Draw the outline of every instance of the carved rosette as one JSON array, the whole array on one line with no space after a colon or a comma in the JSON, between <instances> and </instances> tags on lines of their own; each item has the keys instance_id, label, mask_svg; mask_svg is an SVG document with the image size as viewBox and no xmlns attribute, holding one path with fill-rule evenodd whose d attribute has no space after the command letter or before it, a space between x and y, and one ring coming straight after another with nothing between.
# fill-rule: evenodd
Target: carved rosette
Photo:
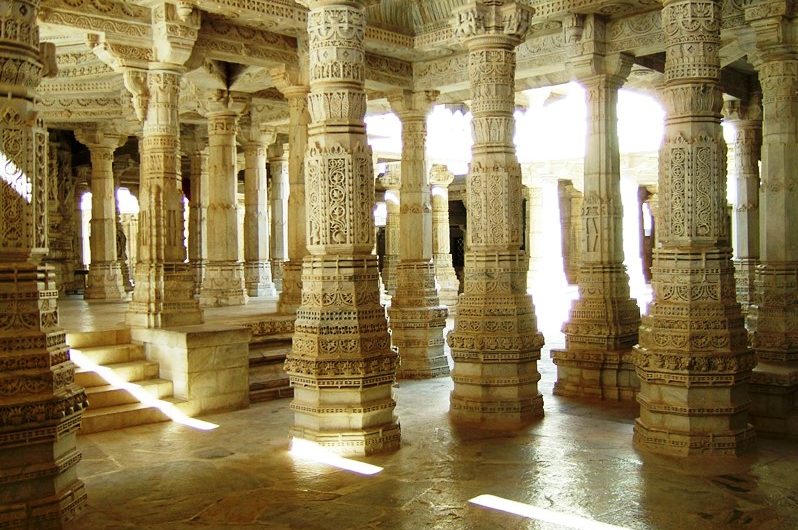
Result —
<instances>
[{"instance_id":1,"label":"carved rosette","mask_svg":"<svg viewBox=\"0 0 798 530\"><path fill-rule=\"evenodd\" d=\"M302 280L302 302L297 312L292 350L284 365L294 388L292 436L307 439L345 453L365 454L399 448L400 434L391 387L395 379L397 356L391 351L384 310L380 304L377 261L371 253L374 241L373 207L374 189L371 155L365 136L364 48L365 1L309 0L308 20L310 79L309 107L311 119L305 165L305 184L307 207L307 243L310 256L305 258Z\"/></svg>"},{"instance_id":2,"label":"carved rosette","mask_svg":"<svg viewBox=\"0 0 798 530\"><path fill-rule=\"evenodd\" d=\"M438 285L438 294L440 302L448 308L449 316L454 317L456 314L457 302L459 291L459 281L453 267L450 246L449 208L448 187L452 182L455 176L444 166L435 164L432 168L430 178L431 184L432 228L433 261L435 269L435 275Z\"/></svg>"},{"instance_id":3,"label":"carved rosette","mask_svg":"<svg viewBox=\"0 0 798 530\"><path fill-rule=\"evenodd\" d=\"M616 108L619 89L623 82L623 76L604 74L584 78L588 112L583 201L581 212L582 233L578 274L579 298L573 302L568 319L563 326L566 344L564 350L551 350L558 374L553 393L558 395L587 396L615 399L633 399L637 387L631 360L631 348L637 343L640 313L636 303L630 296L629 281L623 261L623 212L620 189L620 158L618 145ZM620 361L604 364L595 360L605 356Z\"/></svg>"},{"instance_id":4,"label":"carved rosette","mask_svg":"<svg viewBox=\"0 0 798 530\"><path fill-rule=\"evenodd\" d=\"M181 69L173 65L155 63L147 73L147 109L140 146L141 156L141 181L139 195L138 263L135 269L136 280L132 300L128 307L127 321L130 325L145 327L165 327L202 323L202 314L194 294L195 273L186 262L186 249L183 236L183 198L180 168L180 153L178 103Z\"/></svg>"},{"instance_id":5,"label":"carved rosette","mask_svg":"<svg viewBox=\"0 0 798 530\"><path fill-rule=\"evenodd\" d=\"M399 248L399 262L396 269L396 289L389 312L392 346L400 354L399 378L429 378L449 375L448 361L445 355L443 331L448 309L440 305L435 286L435 269L432 263L432 222L429 185L425 159L426 137L426 117L437 96L437 92L403 92L390 94L389 100L402 125L402 155L400 185L401 190Z\"/></svg>"},{"instance_id":6,"label":"carved rosette","mask_svg":"<svg viewBox=\"0 0 798 530\"><path fill-rule=\"evenodd\" d=\"M665 85L666 122L665 137L660 156L659 188L661 196L657 227L659 246L654 250L653 297L648 316L643 317L634 359L641 386L638 398L641 408L634 435L635 445L652 451L680 455L707 454L737 454L750 447L754 432L748 422L748 383L756 358L747 345L747 334L736 298L725 212L725 149L720 124L722 100L719 86L720 2L709 0L673 0L665 2L662 15L666 46Z\"/></svg>"},{"instance_id":7,"label":"carved rosette","mask_svg":"<svg viewBox=\"0 0 798 530\"><path fill-rule=\"evenodd\" d=\"M455 14L455 33L468 46L473 137L472 160L467 182L468 218L468 249L465 256L464 291L459 298L455 328L447 337L455 364L452 376L454 382L450 411L453 421L490 426L516 425L528 422L543 415L542 399L537 387L540 376L536 366L544 339L537 329L532 301L526 290L527 257L521 249L522 190L521 173L512 139L513 133L515 46L521 42L530 13L527 8L513 2L473 2Z\"/></svg>"},{"instance_id":8,"label":"carved rosette","mask_svg":"<svg viewBox=\"0 0 798 530\"><path fill-rule=\"evenodd\" d=\"M88 405L84 391L74 383L75 368L70 359L64 331L59 327L57 303L58 292L52 265L40 263L47 251L48 147L47 132L37 114L35 90L41 80L43 64L49 64L39 45L37 18L39 1L12 0L4 4L0 18L3 32L0 41L0 87L4 96L0 102L0 150L3 158L4 176L0 183L0 396L0 450L5 458L0 474L0 509L4 526L11 528L55 528L75 517L87 504L84 484L77 478L76 467L82 456L76 446L76 433L80 426L83 409Z\"/></svg>"}]
</instances>

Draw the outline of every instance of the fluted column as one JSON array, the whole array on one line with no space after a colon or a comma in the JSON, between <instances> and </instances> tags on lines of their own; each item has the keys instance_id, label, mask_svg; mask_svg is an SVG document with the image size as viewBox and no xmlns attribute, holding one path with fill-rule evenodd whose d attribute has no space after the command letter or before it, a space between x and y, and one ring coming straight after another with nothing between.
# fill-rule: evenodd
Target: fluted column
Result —
<instances>
[{"instance_id":1,"label":"fluted column","mask_svg":"<svg viewBox=\"0 0 798 530\"><path fill-rule=\"evenodd\" d=\"M207 139L199 137L184 142L184 150L189 155L190 187L189 210L188 259L194 275L195 285L194 294L199 297L207 261L207 210L209 202L208 191L208 154Z\"/></svg>"},{"instance_id":2,"label":"fluted column","mask_svg":"<svg viewBox=\"0 0 798 530\"><path fill-rule=\"evenodd\" d=\"M392 391L398 356L391 351L384 311L379 298L377 258L371 254L374 234L373 211L374 183L371 156L365 133L366 94L364 88L365 55L363 42L365 21L365 0L308 0L308 23L310 70L309 110L311 115L305 170L308 257L305 258L302 281L302 304L297 311L292 349L284 365L294 388L292 436L311 440L346 453L364 454L399 448L400 434Z\"/></svg>"},{"instance_id":3,"label":"fluted column","mask_svg":"<svg viewBox=\"0 0 798 530\"><path fill-rule=\"evenodd\" d=\"M435 269L435 276L438 283L438 294L441 304L447 306L450 318L456 316L457 301L459 293L459 281L453 268L450 244L449 210L448 187L453 181L454 175L443 165L432 165L430 180L432 187L432 231L433 261Z\"/></svg>"},{"instance_id":4,"label":"fluted column","mask_svg":"<svg viewBox=\"0 0 798 530\"><path fill-rule=\"evenodd\" d=\"M283 290L283 264L287 259L286 247L289 186L289 169L286 150L283 145L274 144L269 148L268 153L271 181L269 192L271 233L270 246L270 260L273 280L276 290Z\"/></svg>"},{"instance_id":5,"label":"fluted column","mask_svg":"<svg viewBox=\"0 0 798 530\"><path fill-rule=\"evenodd\" d=\"M631 58L614 56L589 59L572 67L586 89L587 115L586 148L584 162L584 186L581 216L582 225L578 269L579 298L573 301L568 318L562 329L565 336L565 349L552 349L551 356L557 367L557 379L553 392L558 395L632 400L636 392L637 383L632 362L632 347L637 343L640 312L635 301L630 297L629 280L624 263L623 240L623 211L620 187L620 159L617 129L617 110L618 94L631 65ZM581 76L586 69L595 72L604 70L604 74Z\"/></svg>"},{"instance_id":6,"label":"fluted column","mask_svg":"<svg viewBox=\"0 0 798 530\"><path fill-rule=\"evenodd\" d=\"M401 195L401 163L388 164L385 175L381 178L381 182L385 189L386 218L385 231L385 252L383 257L382 280L386 294L391 297L395 295L397 280L397 267L400 257L400 233L401 215L400 211Z\"/></svg>"},{"instance_id":7,"label":"fluted column","mask_svg":"<svg viewBox=\"0 0 798 530\"><path fill-rule=\"evenodd\" d=\"M287 253L288 261L283 264L282 290L280 294L278 309L279 313L295 313L301 302L302 277L302 264L304 257L308 255L305 230L306 217L304 173L304 159L307 149L307 128L310 120L307 104L308 86L301 82L301 71L272 71L272 78L289 102L289 154L288 169L289 181L287 243ZM302 57L307 58L306 42L299 48L304 51Z\"/></svg>"},{"instance_id":8,"label":"fluted column","mask_svg":"<svg viewBox=\"0 0 798 530\"><path fill-rule=\"evenodd\" d=\"M432 223L430 190L425 161L426 133L426 117L437 96L437 92L404 92L389 94L389 102L402 123L402 144L400 225L399 260L396 270L396 291L388 310L393 348L399 353L400 363L397 376L403 378L429 378L449 375L449 366L444 351L443 330L446 324L447 308L440 305L435 284L435 269L432 260Z\"/></svg>"},{"instance_id":9,"label":"fluted column","mask_svg":"<svg viewBox=\"0 0 798 530\"><path fill-rule=\"evenodd\" d=\"M530 15L529 8L514 2L486 2L472 2L455 12L455 35L468 47L473 139L472 158L467 181L467 239L464 292L460 295L454 330L447 336L455 364L452 376L455 385L451 395L450 415L453 421L499 427L523 424L543 415L543 401L537 387L540 376L536 367L544 337L538 332L531 296L527 294L526 281L528 258L522 250L522 194L521 171L513 145L515 49L526 32Z\"/></svg>"},{"instance_id":10,"label":"fluted column","mask_svg":"<svg viewBox=\"0 0 798 530\"><path fill-rule=\"evenodd\" d=\"M721 99L719 58L721 1L715 0L665 0L662 15L666 53L664 98L666 110L665 134L660 154L659 188L661 195L657 227L658 244L654 251L653 296L648 315L642 319L634 360L641 387L638 396L641 411L634 430L634 442L639 448L661 453L681 455L708 454L737 454L750 447L754 431L748 423L748 383L756 358L747 345L747 335L735 296L734 277L726 218L726 149L720 124Z\"/></svg>"},{"instance_id":11,"label":"fluted column","mask_svg":"<svg viewBox=\"0 0 798 530\"><path fill-rule=\"evenodd\" d=\"M117 252L116 229L116 201L113 168L114 152L126 139L115 131L105 128L94 128L75 131L79 141L88 147L90 151L92 171L91 175L92 213L90 224L90 236L91 262L89 267L88 282L84 296L86 300L107 301L118 301L126 299Z\"/></svg>"},{"instance_id":12,"label":"fluted column","mask_svg":"<svg viewBox=\"0 0 798 530\"><path fill-rule=\"evenodd\" d=\"M737 298L744 315L754 302L756 266L759 260L759 163L762 140L762 119L761 96L757 93L755 98L747 102L736 100L727 101L724 106L724 120L730 122L734 128L734 138L733 142L734 156L733 178L736 188L736 201L734 207L734 260Z\"/></svg>"},{"instance_id":13,"label":"fluted column","mask_svg":"<svg viewBox=\"0 0 798 530\"><path fill-rule=\"evenodd\" d=\"M245 203L244 226L244 269L247 292L250 297L274 296L276 292L272 277L270 258L269 209L267 191L267 163L266 150L268 145L273 142L276 136L275 132L261 131L258 125L253 123L244 143L245 163Z\"/></svg>"},{"instance_id":14,"label":"fluted column","mask_svg":"<svg viewBox=\"0 0 798 530\"><path fill-rule=\"evenodd\" d=\"M58 316L58 291L52 266L42 262L48 251L47 227L48 133L38 114L36 89L43 75L56 75L55 46L39 43L37 20L39 1L11 0L4 4L2 12L3 32L0 41L0 85L4 94L0 101L0 160L3 170L0 186L0 393L0 516L3 527L25 529L61 529L85 507L87 498L83 483L77 478L76 467L82 456L76 445L76 436L87 401L83 389L74 383L74 367Z\"/></svg>"}]
</instances>

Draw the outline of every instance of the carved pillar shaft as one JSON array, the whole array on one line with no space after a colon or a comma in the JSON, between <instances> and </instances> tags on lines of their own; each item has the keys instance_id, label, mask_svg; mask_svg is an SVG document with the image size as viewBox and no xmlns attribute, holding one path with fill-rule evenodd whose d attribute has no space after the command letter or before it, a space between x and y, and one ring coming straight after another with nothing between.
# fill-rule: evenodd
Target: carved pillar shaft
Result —
<instances>
[{"instance_id":1,"label":"carved pillar shaft","mask_svg":"<svg viewBox=\"0 0 798 530\"><path fill-rule=\"evenodd\" d=\"M91 178L92 208L90 226L90 239L91 263L89 268L88 283L85 293L86 300L122 300L126 298L117 252L116 221L116 202L113 169L114 152L120 142L120 136L99 130L77 132L77 138L90 148L92 172Z\"/></svg>"},{"instance_id":2,"label":"carved pillar shaft","mask_svg":"<svg viewBox=\"0 0 798 530\"><path fill-rule=\"evenodd\" d=\"M388 169L389 173L384 180L386 184L385 201L386 205L385 250L383 261L382 279L386 293L392 297L396 292L396 278L400 252L401 216L400 212L401 204L400 175L391 176L389 172L399 169L395 166Z\"/></svg>"},{"instance_id":3,"label":"carved pillar shaft","mask_svg":"<svg viewBox=\"0 0 798 530\"><path fill-rule=\"evenodd\" d=\"M306 236L310 255L305 258L302 281L302 304L297 311L292 351L287 358L285 367L294 388L292 436L308 439L344 452L364 454L399 448L400 434L391 387L395 377L397 355L391 351L384 312L379 299L377 259L371 253L374 235L373 210L374 186L370 152L365 133L364 47L365 1L310 0L308 18L310 73L309 111L311 116L305 172L307 208Z\"/></svg>"},{"instance_id":4,"label":"carved pillar shaft","mask_svg":"<svg viewBox=\"0 0 798 530\"><path fill-rule=\"evenodd\" d=\"M704 454L736 454L748 448L753 435L747 416L749 402L747 387L755 357L747 345L747 335L734 290L734 280L726 218L725 168L726 152L720 125L722 97L719 85L720 2L716 0L666 0L662 12L666 49L664 100L666 108L665 136L660 153L659 189L661 196L657 227L658 245L654 252L653 295L648 317L643 317L634 359L641 386L638 398L641 407L634 434L635 445L652 451L681 455Z\"/></svg>"},{"instance_id":5,"label":"carved pillar shaft","mask_svg":"<svg viewBox=\"0 0 798 530\"><path fill-rule=\"evenodd\" d=\"M307 250L305 230L306 216L305 202L304 159L307 148L307 130L309 119L307 104L307 86L295 85L284 89L284 93L289 103L289 156L288 171L289 179L287 249L288 262L283 264L283 277L278 309L282 313L295 313L301 302L301 288L302 261L307 254Z\"/></svg>"},{"instance_id":6,"label":"carved pillar shaft","mask_svg":"<svg viewBox=\"0 0 798 530\"><path fill-rule=\"evenodd\" d=\"M446 323L447 309L439 304L435 283L435 270L432 260L432 223L429 180L427 176L425 157L426 135L426 116L437 96L436 92L402 92L388 96L391 106L400 118L402 125L401 199L400 214L399 262L397 267L396 292L388 311L392 331L391 340L400 357L400 366L397 376L405 378L427 378L449 375L448 362L444 352L443 329Z\"/></svg>"},{"instance_id":7,"label":"carved pillar shaft","mask_svg":"<svg viewBox=\"0 0 798 530\"><path fill-rule=\"evenodd\" d=\"M460 295L454 330L447 336L455 364L452 376L455 385L451 395L450 415L455 422L484 424L488 426L523 424L543 415L543 401L537 387L540 377L536 365L544 339L537 329L531 297L526 292L527 257L521 249L522 190L521 173L513 145L514 105L515 48L528 28L529 10L517 3L475 2L456 12L455 34L460 37L468 48L473 137L472 158L467 183L467 204L468 210L464 292Z\"/></svg>"},{"instance_id":8,"label":"carved pillar shaft","mask_svg":"<svg viewBox=\"0 0 798 530\"><path fill-rule=\"evenodd\" d=\"M755 289L754 285L756 268L759 260L759 163L762 139L761 100L758 97L751 102L727 101L724 109L727 121L733 124L735 133L733 142L734 156L733 176L736 189L736 203L734 209L734 257L737 298L745 315L754 301Z\"/></svg>"},{"instance_id":9,"label":"carved pillar shaft","mask_svg":"<svg viewBox=\"0 0 798 530\"><path fill-rule=\"evenodd\" d=\"M128 305L127 322L133 326L150 327L166 327L201 323L202 314L194 295L194 275L186 261L186 250L183 234L184 221L182 184L180 176L178 99L181 74L180 67L156 62L146 74L148 99L141 143L141 181L139 195L138 261L135 274L136 279L132 302Z\"/></svg>"},{"instance_id":10,"label":"carved pillar shaft","mask_svg":"<svg viewBox=\"0 0 798 530\"><path fill-rule=\"evenodd\" d=\"M272 146L271 151L273 155L269 157L271 180L269 199L271 205L270 212L271 231L270 250L270 259L274 283L277 290L282 290L283 264L287 259L287 249L286 245L289 185L289 171L288 162L285 151L281 146Z\"/></svg>"},{"instance_id":11,"label":"carved pillar shaft","mask_svg":"<svg viewBox=\"0 0 798 530\"><path fill-rule=\"evenodd\" d=\"M190 154L190 175L191 197L189 203L189 224L188 255L189 261L194 272L195 282L195 296L200 294L202 282L207 261L207 250L208 246L207 235L207 210L209 201L208 192L208 174L207 170L208 156L208 148L204 147L196 150Z\"/></svg>"},{"instance_id":12,"label":"carved pillar shaft","mask_svg":"<svg viewBox=\"0 0 798 530\"><path fill-rule=\"evenodd\" d=\"M436 279L438 283L438 295L442 304L448 307L449 315L453 318L456 314L457 302L459 291L459 281L453 268L450 243L449 206L448 187L453 180L454 176L444 165L434 165L431 173L432 191L432 226L433 258Z\"/></svg>"},{"instance_id":13,"label":"carved pillar shaft","mask_svg":"<svg viewBox=\"0 0 798 530\"><path fill-rule=\"evenodd\" d=\"M4 31L0 43L0 83L4 95L0 101L0 157L4 171L0 184L0 359L0 508L3 526L10 528L61 528L87 505L85 489L75 470L81 456L76 446L76 433L80 427L83 408L88 405L84 391L74 383L75 366L71 362L64 330L59 327L57 302L58 292L52 266L41 262L48 250L47 183L47 131L38 115L36 89L43 75L54 75L55 52L53 44L40 47L37 20L39 1L11 0L4 5L2 19Z\"/></svg>"},{"instance_id":14,"label":"carved pillar shaft","mask_svg":"<svg viewBox=\"0 0 798 530\"><path fill-rule=\"evenodd\" d=\"M272 296L276 294L272 278L270 258L269 215L269 209L267 192L266 149L265 141L252 141L245 144L245 199L244 238L245 278L248 295L253 297Z\"/></svg>"},{"instance_id":15,"label":"carved pillar shaft","mask_svg":"<svg viewBox=\"0 0 798 530\"><path fill-rule=\"evenodd\" d=\"M563 327L566 342L565 349L551 351L558 374L553 393L560 395L587 396L616 399L634 399L637 385L630 349L637 343L640 312L629 291L629 281L623 261L623 213L620 188L620 159L617 130L617 109L618 91L624 79L613 75L599 75L583 79L587 100L587 126L584 174L584 192L581 211L582 234L578 274L579 298L572 303L568 320Z\"/></svg>"}]
</instances>

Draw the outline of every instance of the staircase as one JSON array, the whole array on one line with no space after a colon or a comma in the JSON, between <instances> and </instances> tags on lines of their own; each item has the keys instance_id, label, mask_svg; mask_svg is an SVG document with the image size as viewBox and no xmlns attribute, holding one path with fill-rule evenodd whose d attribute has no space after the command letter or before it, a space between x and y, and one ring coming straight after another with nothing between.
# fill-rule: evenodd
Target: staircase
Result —
<instances>
[{"instance_id":1,"label":"staircase","mask_svg":"<svg viewBox=\"0 0 798 530\"><path fill-rule=\"evenodd\" d=\"M72 358L77 366L75 381L86 389L89 407L83 416L81 433L85 434L166 421L171 419L156 406L155 399L178 405L178 400L173 399L173 386L171 381L160 379L158 363L146 360L142 346L131 343L129 329L70 333L66 339L72 350Z\"/></svg>"},{"instance_id":2,"label":"staircase","mask_svg":"<svg viewBox=\"0 0 798 530\"><path fill-rule=\"evenodd\" d=\"M252 403L277 399L293 396L293 390L290 386L288 377L283 368L283 364L287 355L291 349L291 338L290 334L286 336L276 335L261 338L250 343L249 362L250 394L250 402Z\"/></svg>"}]
</instances>

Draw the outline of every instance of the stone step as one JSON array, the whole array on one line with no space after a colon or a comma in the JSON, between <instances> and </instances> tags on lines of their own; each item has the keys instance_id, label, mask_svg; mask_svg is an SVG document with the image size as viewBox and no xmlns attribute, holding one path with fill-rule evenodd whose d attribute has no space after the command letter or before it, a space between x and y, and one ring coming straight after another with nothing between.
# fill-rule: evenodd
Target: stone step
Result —
<instances>
[{"instance_id":1,"label":"stone step","mask_svg":"<svg viewBox=\"0 0 798 530\"><path fill-rule=\"evenodd\" d=\"M249 350L249 361L250 367L266 364L276 364L284 362L286 356L291 350L291 341L286 342L279 342L264 344L265 343L255 344L251 344Z\"/></svg>"},{"instance_id":2,"label":"stone step","mask_svg":"<svg viewBox=\"0 0 798 530\"><path fill-rule=\"evenodd\" d=\"M82 434L94 433L159 422L170 421L169 417L156 407L138 402L94 409L90 407L83 415L81 429Z\"/></svg>"},{"instance_id":3,"label":"stone step","mask_svg":"<svg viewBox=\"0 0 798 530\"><path fill-rule=\"evenodd\" d=\"M249 364L250 396L250 402L261 402L293 396L293 390L290 386L289 379L283 368L283 364L287 355L291 350L291 341L272 341L250 346Z\"/></svg>"},{"instance_id":4,"label":"stone step","mask_svg":"<svg viewBox=\"0 0 798 530\"><path fill-rule=\"evenodd\" d=\"M101 385L103 386L87 387L86 391L89 402L90 410L135 403L139 402L138 398L126 389L111 385ZM134 383L144 392L153 397L161 399L173 396L173 382L162 379L148 379Z\"/></svg>"},{"instance_id":5,"label":"stone step","mask_svg":"<svg viewBox=\"0 0 798 530\"><path fill-rule=\"evenodd\" d=\"M67 333L66 338L67 343L73 348L80 349L111 345L128 344L132 341L129 328L121 328L119 329Z\"/></svg>"},{"instance_id":6,"label":"stone step","mask_svg":"<svg viewBox=\"0 0 798 530\"><path fill-rule=\"evenodd\" d=\"M101 365L107 365L130 362L145 359L144 348L140 345L128 343L129 344L119 344L77 348L73 348L78 349L90 360L95 363Z\"/></svg>"},{"instance_id":7,"label":"stone step","mask_svg":"<svg viewBox=\"0 0 798 530\"><path fill-rule=\"evenodd\" d=\"M115 375L127 382L133 382L158 378L159 372L159 367L158 362L142 360L128 362L111 364L104 366L113 370ZM100 374L92 370L80 369L75 372L75 383L85 388L108 385L110 381L106 381Z\"/></svg>"}]
</instances>

